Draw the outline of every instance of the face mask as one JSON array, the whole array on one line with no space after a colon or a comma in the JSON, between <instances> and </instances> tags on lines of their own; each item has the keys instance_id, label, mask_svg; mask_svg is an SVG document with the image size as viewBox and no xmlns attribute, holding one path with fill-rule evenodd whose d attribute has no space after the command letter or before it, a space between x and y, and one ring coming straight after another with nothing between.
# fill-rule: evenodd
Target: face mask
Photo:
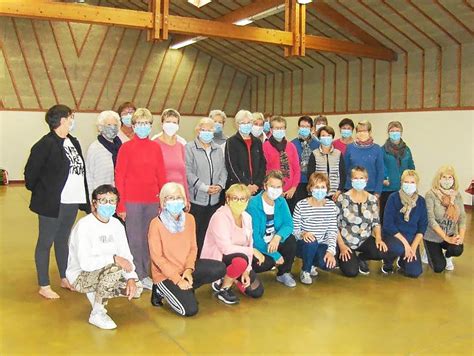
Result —
<instances>
[{"instance_id":1,"label":"face mask","mask_svg":"<svg viewBox=\"0 0 474 356\"><path fill-rule=\"evenodd\" d=\"M97 207L97 212L100 217L106 220L109 220L114 214L116 210L116 205L110 204L98 204Z\"/></svg>"},{"instance_id":2,"label":"face mask","mask_svg":"<svg viewBox=\"0 0 474 356\"><path fill-rule=\"evenodd\" d=\"M272 131L272 136L278 141L282 141L286 134L286 130L284 129L276 129Z\"/></svg>"},{"instance_id":3,"label":"face mask","mask_svg":"<svg viewBox=\"0 0 474 356\"><path fill-rule=\"evenodd\" d=\"M235 201L237 202L231 201L228 204L232 212L235 216L239 216L244 212L247 207L248 202Z\"/></svg>"},{"instance_id":4,"label":"face mask","mask_svg":"<svg viewBox=\"0 0 474 356\"><path fill-rule=\"evenodd\" d=\"M390 140L396 142L400 141L401 137L401 132L397 132L395 131L393 132L389 132L389 136Z\"/></svg>"},{"instance_id":5,"label":"face mask","mask_svg":"<svg viewBox=\"0 0 474 356\"><path fill-rule=\"evenodd\" d=\"M315 127L316 132L321 128L327 125L323 124L317 124Z\"/></svg>"},{"instance_id":6,"label":"face mask","mask_svg":"<svg viewBox=\"0 0 474 356\"><path fill-rule=\"evenodd\" d=\"M348 138L352 136L352 130L348 129L341 129L341 137L344 138Z\"/></svg>"},{"instance_id":7,"label":"face mask","mask_svg":"<svg viewBox=\"0 0 474 356\"><path fill-rule=\"evenodd\" d=\"M135 126L134 129L135 134L141 139L145 139L146 138L150 135L151 131L151 125L147 125L143 126L142 125L138 126Z\"/></svg>"},{"instance_id":8,"label":"face mask","mask_svg":"<svg viewBox=\"0 0 474 356\"><path fill-rule=\"evenodd\" d=\"M166 202L165 207L166 210L172 215L178 215L183 212L184 206L185 208L184 201L180 199L179 200L175 200Z\"/></svg>"},{"instance_id":9,"label":"face mask","mask_svg":"<svg viewBox=\"0 0 474 356\"><path fill-rule=\"evenodd\" d=\"M321 136L320 139L319 139L322 145L327 147L331 146L333 139L331 136Z\"/></svg>"},{"instance_id":10,"label":"face mask","mask_svg":"<svg viewBox=\"0 0 474 356\"><path fill-rule=\"evenodd\" d=\"M167 122L162 125L163 129L164 132L169 136L174 136L179 129L179 125L175 123Z\"/></svg>"},{"instance_id":11,"label":"face mask","mask_svg":"<svg viewBox=\"0 0 474 356\"><path fill-rule=\"evenodd\" d=\"M282 188L278 188L268 187L267 192L268 197L272 200L275 200L281 196L283 192L283 190Z\"/></svg>"},{"instance_id":12,"label":"face mask","mask_svg":"<svg viewBox=\"0 0 474 356\"><path fill-rule=\"evenodd\" d=\"M327 189L314 189L310 192L312 193L312 197L319 201L323 200L326 197L327 193Z\"/></svg>"},{"instance_id":13,"label":"face mask","mask_svg":"<svg viewBox=\"0 0 474 356\"><path fill-rule=\"evenodd\" d=\"M252 126L252 130L251 132L253 136L258 138L263 132L263 127L255 125Z\"/></svg>"},{"instance_id":14,"label":"face mask","mask_svg":"<svg viewBox=\"0 0 474 356\"><path fill-rule=\"evenodd\" d=\"M122 121L123 124L127 127L131 127L132 125L132 114L126 114L121 117Z\"/></svg>"},{"instance_id":15,"label":"face mask","mask_svg":"<svg viewBox=\"0 0 474 356\"><path fill-rule=\"evenodd\" d=\"M360 191L364 190L367 184L367 181L364 179L354 179L351 181L352 185L352 186L355 190Z\"/></svg>"},{"instance_id":16,"label":"face mask","mask_svg":"<svg viewBox=\"0 0 474 356\"><path fill-rule=\"evenodd\" d=\"M410 196L414 193L415 193L417 189L417 185L414 183L403 183L402 185L402 189L406 194Z\"/></svg>"},{"instance_id":17,"label":"face mask","mask_svg":"<svg viewBox=\"0 0 474 356\"><path fill-rule=\"evenodd\" d=\"M370 137L369 133L366 131L360 131L362 132L358 132L356 135L357 140L363 142L367 141Z\"/></svg>"},{"instance_id":18,"label":"face mask","mask_svg":"<svg viewBox=\"0 0 474 356\"><path fill-rule=\"evenodd\" d=\"M440 184L443 189L447 190L452 188L454 184L454 179L452 178L443 178L440 180Z\"/></svg>"},{"instance_id":19,"label":"face mask","mask_svg":"<svg viewBox=\"0 0 474 356\"><path fill-rule=\"evenodd\" d=\"M216 135L217 134L219 134L223 132L223 124L219 123L215 123L214 126Z\"/></svg>"},{"instance_id":20,"label":"face mask","mask_svg":"<svg viewBox=\"0 0 474 356\"><path fill-rule=\"evenodd\" d=\"M73 119L70 124L69 127L69 132L70 132L74 131L75 127L75 120Z\"/></svg>"},{"instance_id":21,"label":"face mask","mask_svg":"<svg viewBox=\"0 0 474 356\"><path fill-rule=\"evenodd\" d=\"M310 128L304 127L300 127L298 131L298 135L303 138L305 138L309 136L311 132Z\"/></svg>"},{"instance_id":22,"label":"face mask","mask_svg":"<svg viewBox=\"0 0 474 356\"><path fill-rule=\"evenodd\" d=\"M214 136L214 133L210 131L200 131L199 133L199 137L201 141L205 143L209 143L213 140Z\"/></svg>"},{"instance_id":23,"label":"face mask","mask_svg":"<svg viewBox=\"0 0 474 356\"><path fill-rule=\"evenodd\" d=\"M240 124L239 127L239 131L242 135L247 136L251 133L252 129L252 124L250 123L246 123L248 124Z\"/></svg>"},{"instance_id":24,"label":"face mask","mask_svg":"<svg viewBox=\"0 0 474 356\"><path fill-rule=\"evenodd\" d=\"M117 136L119 129L117 126L113 125L111 126L107 125L102 127L101 134L106 138L111 141L113 141L116 136Z\"/></svg>"},{"instance_id":25,"label":"face mask","mask_svg":"<svg viewBox=\"0 0 474 356\"><path fill-rule=\"evenodd\" d=\"M270 131L271 127L270 128L270 124L267 120L267 122L264 122L263 130L266 134L267 133Z\"/></svg>"}]
</instances>

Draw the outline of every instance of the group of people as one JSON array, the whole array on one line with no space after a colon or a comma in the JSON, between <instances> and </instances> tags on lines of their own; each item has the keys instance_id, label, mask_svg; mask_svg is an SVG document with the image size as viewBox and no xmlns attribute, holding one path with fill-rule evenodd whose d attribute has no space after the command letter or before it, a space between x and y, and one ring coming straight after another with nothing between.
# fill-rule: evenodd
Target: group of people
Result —
<instances>
[{"instance_id":1,"label":"group of people","mask_svg":"<svg viewBox=\"0 0 474 356\"><path fill-rule=\"evenodd\" d=\"M302 259L299 282L311 285L319 270L339 269L344 276L369 275L368 260L381 261L381 273L390 274L396 270L411 278L422 274L422 258L437 273L454 268L452 257L462 255L466 226L466 216L454 167L442 166L434 176L431 189L423 198L419 193L419 179L410 149L404 141L402 123L395 121L388 124L388 138L382 147L373 142L371 122L361 121L356 125L347 117L339 123L340 139L324 116L299 118L297 138L287 139L287 121L283 117L241 110L235 115L236 133L228 138L222 132L227 118L223 111L215 110L197 123L194 140L188 142L178 135L181 116L175 109L167 109L161 115L161 132L150 139L153 120L150 110L126 102L115 111L103 111L97 118L98 135L84 157L78 140L71 135L75 125L74 112L64 104L51 107L44 117L51 130L33 146L25 170L25 186L32 192L30 208L39 217L39 233L35 256L40 295L49 299L59 298L49 282L49 255L53 243L62 287L86 294L92 306L89 322L105 330L117 327L105 309L108 299L116 297L139 298L144 288L151 290L151 305L158 307L165 301L178 314L190 317L199 311L194 290L208 283L218 299L227 304L239 303L238 293L253 298L261 298L265 288L257 274L276 269L276 281L290 288L297 285L291 270L296 256ZM89 213L74 225L79 208ZM423 241L426 256L421 255L420 245Z\"/></svg>"}]
</instances>

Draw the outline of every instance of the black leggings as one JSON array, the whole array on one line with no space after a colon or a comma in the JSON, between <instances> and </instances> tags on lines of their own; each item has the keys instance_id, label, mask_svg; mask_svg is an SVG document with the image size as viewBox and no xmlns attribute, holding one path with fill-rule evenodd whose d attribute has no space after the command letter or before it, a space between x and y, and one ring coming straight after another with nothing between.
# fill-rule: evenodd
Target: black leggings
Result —
<instances>
[{"instance_id":1,"label":"black leggings","mask_svg":"<svg viewBox=\"0 0 474 356\"><path fill-rule=\"evenodd\" d=\"M162 281L157 284L158 293L165 298L168 303L175 312L183 316L192 316L198 313L198 305L194 291L202 285L211 283L224 277L226 273L226 268L225 264L219 261L207 259L197 259L195 265L195 269L192 274L193 280L193 289L183 290L177 285L168 279Z\"/></svg>"},{"instance_id":2,"label":"black leggings","mask_svg":"<svg viewBox=\"0 0 474 356\"><path fill-rule=\"evenodd\" d=\"M389 197L395 191L383 191L380 196L379 201L379 211L380 223L382 226L383 222L383 217L386 204Z\"/></svg>"},{"instance_id":3,"label":"black leggings","mask_svg":"<svg viewBox=\"0 0 474 356\"><path fill-rule=\"evenodd\" d=\"M278 270L277 275L280 276L286 273L290 272L293 264L296 253L296 240L293 235L290 235L284 242L279 244L278 251L282 256L284 260L284 263L278 266ZM254 256L253 258L252 265L253 270L257 273L265 272L271 270L275 265L275 260L270 256L264 254L265 258L264 262L259 266L258 261Z\"/></svg>"},{"instance_id":4,"label":"black leggings","mask_svg":"<svg viewBox=\"0 0 474 356\"><path fill-rule=\"evenodd\" d=\"M242 276L239 276L236 280L241 284L238 284L239 289L246 295L255 298L260 298L264 292L264 288L262 282L258 278L255 271L251 270L249 274L251 284L247 288L243 289L239 288L242 286ZM246 254L240 253L233 253L235 254L223 255L222 262L227 266L231 265L234 258L240 258L245 259L248 265L248 258Z\"/></svg>"},{"instance_id":5,"label":"black leggings","mask_svg":"<svg viewBox=\"0 0 474 356\"><path fill-rule=\"evenodd\" d=\"M445 257L456 257L460 256L463 252L463 245L458 245L450 244L445 241L440 243L424 240L424 244L428 258L429 263L435 273L440 273L445 270L446 266L446 261ZM444 255L443 250L447 250Z\"/></svg>"},{"instance_id":6,"label":"black leggings","mask_svg":"<svg viewBox=\"0 0 474 356\"><path fill-rule=\"evenodd\" d=\"M375 241L375 238L371 236L355 250L353 250L348 261L344 261L339 257L340 251L338 248L336 253L339 266L341 271L345 276L350 277L354 277L358 275L359 271L359 260L381 260L383 256L381 252L377 248ZM359 254L355 253L359 251Z\"/></svg>"}]
</instances>

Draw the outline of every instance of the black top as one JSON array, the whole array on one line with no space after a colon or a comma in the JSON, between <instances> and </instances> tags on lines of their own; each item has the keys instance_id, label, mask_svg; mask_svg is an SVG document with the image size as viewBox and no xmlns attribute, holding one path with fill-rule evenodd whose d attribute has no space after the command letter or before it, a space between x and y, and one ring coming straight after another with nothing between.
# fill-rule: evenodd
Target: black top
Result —
<instances>
[{"instance_id":1,"label":"black top","mask_svg":"<svg viewBox=\"0 0 474 356\"><path fill-rule=\"evenodd\" d=\"M65 138L59 137L53 130L40 139L32 148L24 171L26 188L32 192L30 206L30 210L42 216L58 218L61 199L61 194L69 175L70 161L67 157L63 146ZM84 181L87 204L80 204L80 209L90 213L90 206L88 190L85 171L84 172ZM68 135L68 137L85 163L79 142L75 137Z\"/></svg>"}]
</instances>

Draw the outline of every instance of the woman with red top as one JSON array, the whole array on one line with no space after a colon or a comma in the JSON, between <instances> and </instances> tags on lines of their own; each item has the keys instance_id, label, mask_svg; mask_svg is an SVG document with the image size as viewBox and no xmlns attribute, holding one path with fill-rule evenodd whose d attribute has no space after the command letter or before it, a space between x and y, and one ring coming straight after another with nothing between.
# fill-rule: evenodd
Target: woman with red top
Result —
<instances>
[{"instance_id":1,"label":"woman with red top","mask_svg":"<svg viewBox=\"0 0 474 356\"><path fill-rule=\"evenodd\" d=\"M340 121L339 126L341 137L341 138L334 140L333 144L334 148L338 149L342 154L343 156L345 153L348 145L354 142L353 136L353 132L355 127L354 123L351 119L347 118L345 118Z\"/></svg>"},{"instance_id":2,"label":"woman with red top","mask_svg":"<svg viewBox=\"0 0 474 356\"><path fill-rule=\"evenodd\" d=\"M147 108L141 108L136 110L132 118L132 124L135 134L133 139L123 144L118 154L115 172L115 182L121 198L117 208L118 216L125 221L125 225L130 248L135 263L138 276L145 288L151 289L152 283L149 277L150 269L150 262L147 235L150 222L158 213L158 195L166 179L166 171L161 148L157 143L150 140L149 136L154 118Z\"/></svg>"}]
</instances>

